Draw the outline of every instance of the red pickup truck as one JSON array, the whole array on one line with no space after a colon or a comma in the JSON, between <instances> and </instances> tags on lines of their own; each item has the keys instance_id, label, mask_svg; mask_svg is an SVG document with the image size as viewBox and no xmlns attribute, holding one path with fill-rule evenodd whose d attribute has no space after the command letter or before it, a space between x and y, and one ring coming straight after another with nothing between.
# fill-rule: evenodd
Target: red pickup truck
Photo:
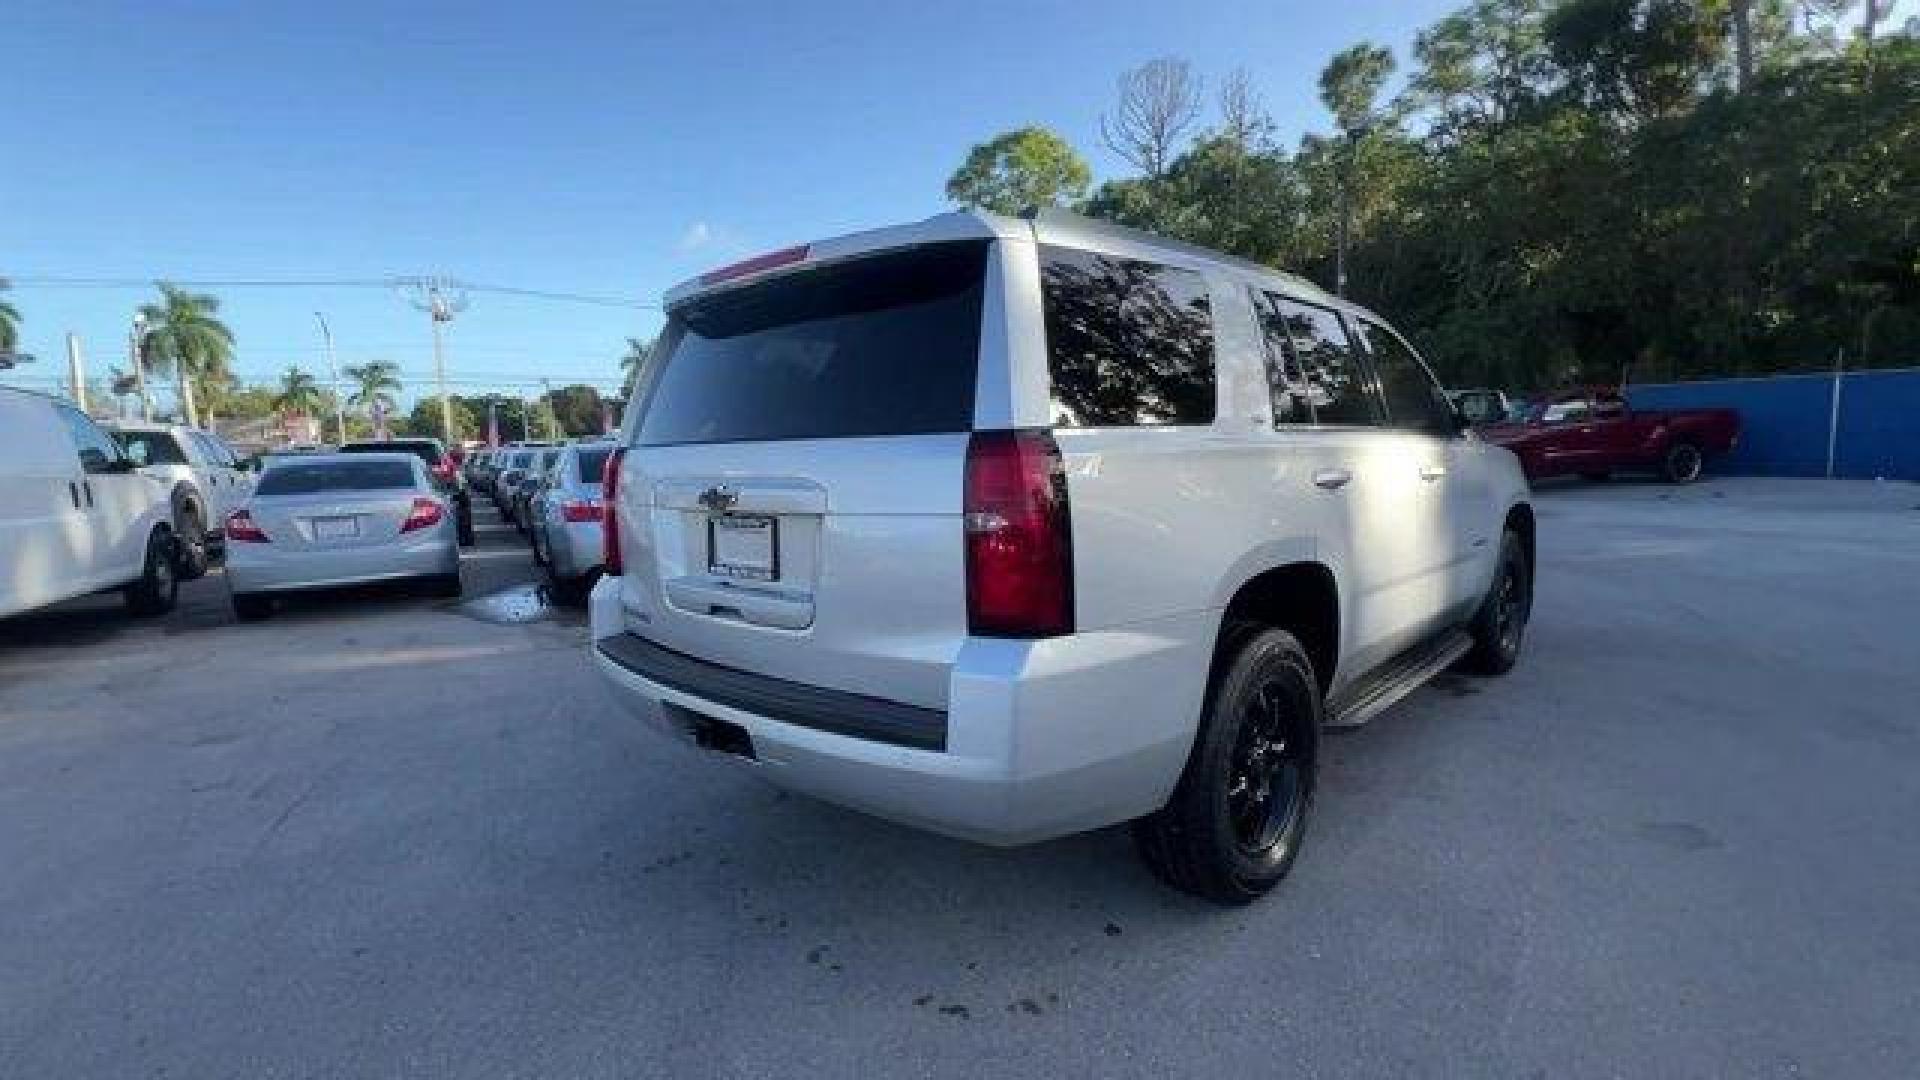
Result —
<instances>
[{"instance_id":1,"label":"red pickup truck","mask_svg":"<svg viewBox=\"0 0 1920 1080\"><path fill-rule=\"evenodd\" d=\"M1729 452L1737 442L1741 417L1732 409L1694 409L1670 411L1634 411L1617 392L1585 391L1556 397L1534 408L1524 421L1480 428L1480 437L1516 452L1529 479L1576 474L1600 480L1615 472L1653 472L1676 484L1697 480L1707 457Z\"/></svg>"}]
</instances>

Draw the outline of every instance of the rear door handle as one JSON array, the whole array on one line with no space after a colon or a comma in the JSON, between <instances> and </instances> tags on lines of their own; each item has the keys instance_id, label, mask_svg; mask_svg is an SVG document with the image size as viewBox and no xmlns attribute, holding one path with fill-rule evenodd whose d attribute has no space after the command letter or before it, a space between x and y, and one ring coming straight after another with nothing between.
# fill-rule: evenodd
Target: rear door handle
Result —
<instances>
[{"instance_id":1,"label":"rear door handle","mask_svg":"<svg viewBox=\"0 0 1920 1080\"><path fill-rule=\"evenodd\" d=\"M1425 481L1437 481L1446 475L1447 471L1445 467L1430 465L1420 467L1419 472L1420 478Z\"/></svg>"},{"instance_id":2,"label":"rear door handle","mask_svg":"<svg viewBox=\"0 0 1920 1080\"><path fill-rule=\"evenodd\" d=\"M85 494L87 507L92 508L94 505L94 498L89 481L83 481L82 487Z\"/></svg>"},{"instance_id":3,"label":"rear door handle","mask_svg":"<svg viewBox=\"0 0 1920 1080\"><path fill-rule=\"evenodd\" d=\"M69 488L72 504L75 509L81 509L81 497L79 485L69 481Z\"/></svg>"},{"instance_id":4,"label":"rear door handle","mask_svg":"<svg viewBox=\"0 0 1920 1080\"><path fill-rule=\"evenodd\" d=\"M1313 475L1312 482L1318 487L1328 490L1335 490L1343 487L1352 480L1352 474L1348 469L1322 469Z\"/></svg>"}]
</instances>

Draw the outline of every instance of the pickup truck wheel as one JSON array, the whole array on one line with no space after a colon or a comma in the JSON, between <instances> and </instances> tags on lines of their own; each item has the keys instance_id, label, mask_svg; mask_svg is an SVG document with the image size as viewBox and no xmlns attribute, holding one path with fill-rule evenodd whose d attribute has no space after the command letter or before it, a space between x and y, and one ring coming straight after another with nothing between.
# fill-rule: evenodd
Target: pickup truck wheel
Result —
<instances>
[{"instance_id":1,"label":"pickup truck wheel","mask_svg":"<svg viewBox=\"0 0 1920 1080\"><path fill-rule=\"evenodd\" d=\"M1676 442L1669 449L1663 461L1662 474L1668 482L1676 484L1689 484L1700 477L1703 466L1703 456L1698 447L1686 442Z\"/></svg>"},{"instance_id":2,"label":"pickup truck wheel","mask_svg":"<svg viewBox=\"0 0 1920 1080\"><path fill-rule=\"evenodd\" d=\"M175 516L177 574L181 580L197 580L206 574L210 561L205 525L197 507L186 506Z\"/></svg>"},{"instance_id":3,"label":"pickup truck wheel","mask_svg":"<svg viewBox=\"0 0 1920 1080\"><path fill-rule=\"evenodd\" d=\"M1470 626L1473 646L1466 656L1466 664L1474 673L1490 677L1503 675L1516 664L1521 648L1532 602L1532 575L1520 537L1511 529L1503 534L1498 568L1493 585Z\"/></svg>"},{"instance_id":4,"label":"pickup truck wheel","mask_svg":"<svg viewBox=\"0 0 1920 1080\"><path fill-rule=\"evenodd\" d=\"M127 609L135 616L148 617L162 615L172 610L177 600L179 580L175 570L176 555L172 535L163 527L158 527L150 534L145 554L142 576L123 591Z\"/></svg>"},{"instance_id":5,"label":"pickup truck wheel","mask_svg":"<svg viewBox=\"0 0 1920 1080\"><path fill-rule=\"evenodd\" d=\"M1155 874L1174 888L1223 904L1246 904L1271 890L1288 872L1304 839L1315 786L1322 705L1311 662L1297 639L1284 630L1262 626L1230 627L1226 640L1233 653L1223 656L1193 748L1176 790L1164 808L1134 824L1134 835L1141 854Z\"/></svg>"}]
</instances>

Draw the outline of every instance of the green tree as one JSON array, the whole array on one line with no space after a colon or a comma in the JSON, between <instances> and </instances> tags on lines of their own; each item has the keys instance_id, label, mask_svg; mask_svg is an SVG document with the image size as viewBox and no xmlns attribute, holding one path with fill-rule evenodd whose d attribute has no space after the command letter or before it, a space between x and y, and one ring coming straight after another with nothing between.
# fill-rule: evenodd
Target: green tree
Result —
<instances>
[{"instance_id":1,"label":"green tree","mask_svg":"<svg viewBox=\"0 0 1920 1080\"><path fill-rule=\"evenodd\" d=\"M323 405L323 397L315 378L297 365L292 365L282 375L279 388L274 401L275 407L283 412L306 416L315 416Z\"/></svg>"},{"instance_id":2,"label":"green tree","mask_svg":"<svg viewBox=\"0 0 1920 1080\"><path fill-rule=\"evenodd\" d=\"M175 376L185 422L192 426L199 423L195 392L199 384L223 384L231 379L234 339L230 330L217 317L219 299L209 294L194 293L167 282L159 282L160 303L141 305L140 312L147 327L141 349L142 362L157 374Z\"/></svg>"},{"instance_id":3,"label":"green tree","mask_svg":"<svg viewBox=\"0 0 1920 1080\"><path fill-rule=\"evenodd\" d=\"M0 354L16 352L18 345L18 327L21 317L16 307L0 298ZM11 288L11 282L0 276L0 293L4 293Z\"/></svg>"},{"instance_id":4,"label":"green tree","mask_svg":"<svg viewBox=\"0 0 1920 1080\"><path fill-rule=\"evenodd\" d=\"M1377 100L1395 66L1394 58L1389 50L1363 41L1337 53L1324 68L1319 78L1320 99L1334 116L1341 131L1352 133L1369 127L1377 120Z\"/></svg>"},{"instance_id":5,"label":"green tree","mask_svg":"<svg viewBox=\"0 0 1920 1080\"><path fill-rule=\"evenodd\" d=\"M626 350L619 359L619 365L623 375L623 385L629 388L633 387L638 379L654 343L652 341L642 342L639 338L626 337Z\"/></svg>"},{"instance_id":6,"label":"green tree","mask_svg":"<svg viewBox=\"0 0 1920 1080\"><path fill-rule=\"evenodd\" d=\"M1084 197L1091 178L1089 167L1063 138L1044 128L1030 126L1003 133L972 148L946 184L947 197L959 204L1005 214L1016 214L1028 208L1059 206L1073 203Z\"/></svg>"},{"instance_id":7,"label":"green tree","mask_svg":"<svg viewBox=\"0 0 1920 1080\"><path fill-rule=\"evenodd\" d=\"M602 429L602 399L597 389L586 384L569 384L542 396L542 402L551 413L560 430L568 436L575 437L601 434Z\"/></svg>"},{"instance_id":8,"label":"green tree","mask_svg":"<svg viewBox=\"0 0 1920 1080\"><path fill-rule=\"evenodd\" d=\"M347 365L341 371L352 388L346 403L371 419L376 403L391 417L396 407L396 395L402 390L402 384L398 376L398 366L391 362L377 360L358 365Z\"/></svg>"}]
</instances>

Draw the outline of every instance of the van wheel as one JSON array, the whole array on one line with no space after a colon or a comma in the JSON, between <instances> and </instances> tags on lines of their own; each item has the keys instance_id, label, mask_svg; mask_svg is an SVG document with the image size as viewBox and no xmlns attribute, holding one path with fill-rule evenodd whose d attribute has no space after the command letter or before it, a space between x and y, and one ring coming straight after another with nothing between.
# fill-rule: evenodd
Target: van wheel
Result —
<instances>
[{"instance_id":1,"label":"van wheel","mask_svg":"<svg viewBox=\"0 0 1920 1080\"><path fill-rule=\"evenodd\" d=\"M1698 479L1703 470L1703 456L1699 448L1688 442L1676 442L1669 449L1663 461L1662 474L1669 483L1686 484Z\"/></svg>"},{"instance_id":2,"label":"van wheel","mask_svg":"<svg viewBox=\"0 0 1920 1080\"><path fill-rule=\"evenodd\" d=\"M1466 667L1476 674L1491 677L1506 674L1517 662L1532 604L1532 568L1528 564L1523 546L1517 533L1509 529L1503 535L1499 563L1494 582L1470 626L1473 645L1465 658Z\"/></svg>"},{"instance_id":3,"label":"van wheel","mask_svg":"<svg viewBox=\"0 0 1920 1080\"><path fill-rule=\"evenodd\" d=\"M257 621L268 618L273 614L274 606L271 597L255 594L236 593L231 595L231 603L236 618L242 621Z\"/></svg>"},{"instance_id":4,"label":"van wheel","mask_svg":"<svg viewBox=\"0 0 1920 1080\"><path fill-rule=\"evenodd\" d=\"M176 571L179 578L186 581L197 580L206 574L210 561L205 525L199 510L191 506L186 506L176 515L175 526L177 561Z\"/></svg>"},{"instance_id":5,"label":"van wheel","mask_svg":"<svg viewBox=\"0 0 1920 1080\"><path fill-rule=\"evenodd\" d=\"M162 615L172 610L176 604L179 580L175 570L176 555L172 535L164 527L155 529L150 535L145 552L142 576L123 591L128 610L135 616L150 617Z\"/></svg>"},{"instance_id":6,"label":"van wheel","mask_svg":"<svg viewBox=\"0 0 1920 1080\"><path fill-rule=\"evenodd\" d=\"M1245 904L1268 892L1285 876L1296 858L1306 831L1315 786L1322 702L1309 657L1294 635L1276 628L1235 624L1224 639L1233 652L1222 657L1195 743L1176 789L1165 808L1134 823L1134 836L1141 855L1158 877L1175 888L1223 904Z\"/></svg>"}]
</instances>

